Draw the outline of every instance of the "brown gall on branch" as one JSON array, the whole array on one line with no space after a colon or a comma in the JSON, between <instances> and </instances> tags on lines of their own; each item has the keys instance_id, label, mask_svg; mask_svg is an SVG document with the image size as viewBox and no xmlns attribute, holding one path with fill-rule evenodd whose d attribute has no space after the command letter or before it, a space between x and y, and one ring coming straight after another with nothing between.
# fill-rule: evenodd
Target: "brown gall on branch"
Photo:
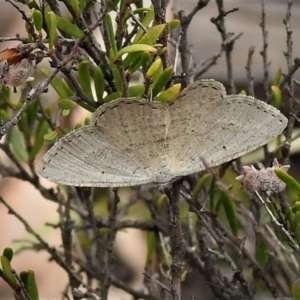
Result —
<instances>
[{"instance_id":1,"label":"brown gall on branch","mask_svg":"<svg viewBox=\"0 0 300 300\"><path fill-rule=\"evenodd\" d=\"M237 180L241 181L243 188L248 195L252 197L256 195L256 191L260 193L265 193L269 196L275 193L279 193L285 189L285 183L279 179L276 175L274 171L276 169L281 169L286 172L287 172L290 166L286 165L281 166L278 162L276 157L273 162L273 166L269 168L259 170L255 169L253 165L249 167L250 166L243 166L244 174L236 177Z\"/></svg>"}]
</instances>

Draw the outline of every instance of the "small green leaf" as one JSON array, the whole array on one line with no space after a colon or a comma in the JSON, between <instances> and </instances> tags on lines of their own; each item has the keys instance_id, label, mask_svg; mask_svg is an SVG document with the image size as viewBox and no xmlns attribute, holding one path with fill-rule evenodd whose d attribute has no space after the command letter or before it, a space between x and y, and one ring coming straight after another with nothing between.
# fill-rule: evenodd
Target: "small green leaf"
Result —
<instances>
[{"instance_id":1,"label":"small green leaf","mask_svg":"<svg viewBox=\"0 0 300 300\"><path fill-rule=\"evenodd\" d=\"M39 8L39 7L36 2L35 0L30 0L26 2L28 7L30 8L28 9L34 9L38 10Z\"/></svg>"},{"instance_id":2,"label":"small green leaf","mask_svg":"<svg viewBox=\"0 0 300 300\"><path fill-rule=\"evenodd\" d=\"M62 31L69 35L70 35L75 38L81 38L84 34L84 32L82 30L72 23L66 20L66 19L59 16L57 16L57 28Z\"/></svg>"},{"instance_id":3,"label":"small green leaf","mask_svg":"<svg viewBox=\"0 0 300 300\"><path fill-rule=\"evenodd\" d=\"M80 11L83 12L86 7L87 3L85 2L88 0L79 0Z\"/></svg>"},{"instance_id":4,"label":"small green leaf","mask_svg":"<svg viewBox=\"0 0 300 300\"><path fill-rule=\"evenodd\" d=\"M29 154L29 161L33 161L38 153L42 147L44 142L44 137L48 130L49 126L48 122L45 120L41 120L40 123L39 123L36 131L34 143L32 148Z\"/></svg>"},{"instance_id":5,"label":"small green leaf","mask_svg":"<svg viewBox=\"0 0 300 300\"><path fill-rule=\"evenodd\" d=\"M268 259L268 248L267 244L263 241L259 241L256 248L256 254L258 262L261 267L264 267Z\"/></svg>"},{"instance_id":6,"label":"small green leaf","mask_svg":"<svg viewBox=\"0 0 300 300\"><path fill-rule=\"evenodd\" d=\"M80 16L80 13L79 0L69 0L69 2L77 18L81 17Z\"/></svg>"},{"instance_id":7,"label":"small green leaf","mask_svg":"<svg viewBox=\"0 0 300 300\"><path fill-rule=\"evenodd\" d=\"M138 85L134 86L130 86L128 89L128 96L131 97L137 98L141 98L144 93L145 89L144 85Z\"/></svg>"},{"instance_id":8,"label":"small green leaf","mask_svg":"<svg viewBox=\"0 0 300 300\"><path fill-rule=\"evenodd\" d=\"M63 117L67 117L70 113L70 110L68 109L63 109L61 112L61 116Z\"/></svg>"},{"instance_id":9,"label":"small green leaf","mask_svg":"<svg viewBox=\"0 0 300 300\"><path fill-rule=\"evenodd\" d=\"M160 24L153 27L147 32L138 40L138 44L154 45L159 37L162 33L165 28L166 24ZM136 65L137 61L141 58L139 57L138 57L133 53L134 54L129 54L125 59L123 63L123 66L128 66L129 64L134 65ZM135 42L132 44L136 44Z\"/></svg>"},{"instance_id":10,"label":"small green leaf","mask_svg":"<svg viewBox=\"0 0 300 300\"><path fill-rule=\"evenodd\" d=\"M44 135L44 140L50 142L54 141L58 136L58 132L57 131L53 131Z\"/></svg>"},{"instance_id":11,"label":"small green leaf","mask_svg":"<svg viewBox=\"0 0 300 300\"><path fill-rule=\"evenodd\" d=\"M194 204L196 203L198 196L204 185L208 180L212 178L213 177L209 174L205 174L198 180L197 184L194 189L192 193L191 199Z\"/></svg>"},{"instance_id":12,"label":"small green leaf","mask_svg":"<svg viewBox=\"0 0 300 300\"><path fill-rule=\"evenodd\" d=\"M54 77L51 81L51 85L55 90L61 98L68 98L67 94L65 90L64 86L60 80L56 77ZM42 67L41 69L42 73L48 76L51 74L50 70L49 70L46 68Z\"/></svg>"},{"instance_id":13,"label":"small green leaf","mask_svg":"<svg viewBox=\"0 0 300 300\"><path fill-rule=\"evenodd\" d=\"M61 84L67 96L67 97L71 97L74 96L75 93L74 92L64 78L61 79Z\"/></svg>"},{"instance_id":14,"label":"small green leaf","mask_svg":"<svg viewBox=\"0 0 300 300\"><path fill-rule=\"evenodd\" d=\"M162 68L162 62L160 58L158 57L151 65L146 73L146 77L150 77L154 75L153 74L159 69Z\"/></svg>"},{"instance_id":15,"label":"small green leaf","mask_svg":"<svg viewBox=\"0 0 300 300\"><path fill-rule=\"evenodd\" d=\"M300 244L300 213L298 210L295 214L294 221L294 232L295 238L299 246Z\"/></svg>"},{"instance_id":16,"label":"small green leaf","mask_svg":"<svg viewBox=\"0 0 300 300\"><path fill-rule=\"evenodd\" d=\"M122 96L123 92L121 80L120 71L118 67L114 64L112 64L111 67L114 79L116 85L117 91L121 93Z\"/></svg>"},{"instance_id":17,"label":"small green leaf","mask_svg":"<svg viewBox=\"0 0 300 300\"><path fill-rule=\"evenodd\" d=\"M279 86L272 85L274 86L271 86L272 99L270 103L270 104L276 108L279 108L281 104L282 98L281 90L277 87Z\"/></svg>"},{"instance_id":18,"label":"small green leaf","mask_svg":"<svg viewBox=\"0 0 300 300\"><path fill-rule=\"evenodd\" d=\"M155 44L157 40L160 36L164 30L166 26L166 24L160 24L155 26L154 26L139 39L138 42L140 44L144 44L151 45Z\"/></svg>"},{"instance_id":19,"label":"small green leaf","mask_svg":"<svg viewBox=\"0 0 300 300\"><path fill-rule=\"evenodd\" d=\"M106 96L104 100L105 100L104 102L106 103L111 101L114 100L115 100L122 97L122 92L117 91L117 92L112 93Z\"/></svg>"},{"instance_id":20,"label":"small green leaf","mask_svg":"<svg viewBox=\"0 0 300 300\"><path fill-rule=\"evenodd\" d=\"M67 98L60 98L58 101L58 106L63 109L70 110L71 110L78 105L73 101Z\"/></svg>"},{"instance_id":21,"label":"small green leaf","mask_svg":"<svg viewBox=\"0 0 300 300\"><path fill-rule=\"evenodd\" d=\"M34 271L30 270L28 270L28 274L26 278L26 282L24 282L26 289L29 295L31 300L39 300L39 295L37 285L36 283Z\"/></svg>"},{"instance_id":22,"label":"small green leaf","mask_svg":"<svg viewBox=\"0 0 300 300\"><path fill-rule=\"evenodd\" d=\"M142 21L142 24L147 28L152 20L154 19L154 9L153 5L151 5L148 12L147 12ZM140 26L133 41L133 44L137 43L138 39L139 41L141 37L142 37L145 32L144 31Z\"/></svg>"},{"instance_id":23,"label":"small green leaf","mask_svg":"<svg viewBox=\"0 0 300 300\"><path fill-rule=\"evenodd\" d=\"M141 63L143 75L144 73L145 75L148 69L150 60L151 60L151 55L148 51L144 51L141 56Z\"/></svg>"},{"instance_id":24,"label":"small green leaf","mask_svg":"<svg viewBox=\"0 0 300 300\"><path fill-rule=\"evenodd\" d=\"M68 134L70 132L74 130L69 128L64 127L60 127L60 131L64 134Z\"/></svg>"},{"instance_id":25,"label":"small green leaf","mask_svg":"<svg viewBox=\"0 0 300 300\"><path fill-rule=\"evenodd\" d=\"M280 179L284 182L285 182L288 188L292 191L297 193L299 199L300 197L300 185L293 177L288 174L283 170L277 168L277 169L274 170L275 173L278 177Z\"/></svg>"},{"instance_id":26,"label":"small green leaf","mask_svg":"<svg viewBox=\"0 0 300 300\"><path fill-rule=\"evenodd\" d=\"M281 68L278 68L277 72L276 72L273 82L273 84L271 85L276 86L278 87L280 84L282 71Z\"/></svg>"},{"instance_id":27,"label":"small green leaf","mask_svg":"<svg viewBox=\"0 0 300 300\"><path fill-rule=\"evenodd\" d=\"M101 68L98 65L95 69L94 74L94 80L95 90L97 98L97 101L100 102L103 100L103 96L105 88L105 78Z\"/></svg>"},{"instance_id":28,"label":"small green leaf","mask_svg":"<svg viewBox=\"0 0 300 300\"><path fill-rule=\"evenodd\" d=\"M300 282L299 278L295 280L292 284L292 288L291 288L293 300L299 300L300 298Z\"/></svg>"},{"instance_id":29,"label":"small green leaf","mask_svg":"<svg viewBox=\"0 0 300 300\"><path fill-rule=\"evenodd\" d=\"M21 133L23 133L24 137L26 141L26 143L28 143L30 142L31 134L31 127L30 129L28 122L29 124L27 112L24 112L21 117L20 121L18 123L18 127Z\"/></svg>"},{"instance_id":30,"label":"small green leaf","mask_svg":"<svg viewBox=\"0 0 300 300\"><path fill-rule=\"evenodd\" d=\"M227 193L221 190L220 191L220 198L222 202L223 208L224 206L225 213L233 235L234 237L238 237L238 229L237 220L236 218L234 206L232 201L227 194Z\"/></svg>"},{"instance_id":31,"label":"small green leaf","mask_svg":"<svg viewBox=\"0 0 300 300\"><path fill-rule=\"evenodd\" d=\"M91 85L91 77L89 67L89 61L85 60L87 61L81 61L78 66L78 71L79 81L83 91L90 99L93 99L93 95Z\"/></svg>"},{"instance_id":32,"label":"small green leaf","mask_svg":"<svg viewBox=\"0 0 300 300\"><path fill-rule=\"evenodd\" d=\"M28 162L28 154L26 148L24 144L24 141L21 136L18 130L14 127L12 129L11 127L9 134L8 132L8 136L9 142L13 149L15 154L24 162Z\"/></svg>"},{"instance_id":33,"label":"small green leaf","mask_svg":"<svg viewBox=\"0 0 300 300\"><path fill-rule=\"evenodd\" d=\"M39 10L35 9L34 8L33 15L33 19L35 27L38 32L42 32L41 31L43 28L43 18L42 14Z\"/></svg>"},{"instance_id":34,"label":"small green leaf","mask_svg":"<svg viewBox=\"0 0 300 300\"><path fill-rule=\"evenodd\" d=\"M215 179L216 178L212 177L211 183L209 187L209 198L210 206L210 210L212 213L216 213L219 211L215 209L215 204L216 192Z\"/></svg>"},{"instance_id":35,"label":"small green leaf","mask_svg":"<svg viewBox=\"0 0 300 300\"><path fill-rule=\"evenodd\" d=\"M111 43L112 56L111 58L112 62L116 56L118 52L114 30L112 21L111 17L109 13L108 12L105 16L105 21L106 19L109 35L109 36Z\"/></svg>"},{"instance_id":36,"label":"small green leaf","mask_svg":"<svg viewBox=\"0 0 300 300\"><path fill-rule=\"evenodd\" d=\"M18 285L15 277L12 272L12 270L9 259L5 256L1 256L0 258L2 269L4 275L12 286L16 287Z\"/></svg>"},{"instance_id":37,"label":"small green leaf","mask_svg":"<svg viewBox=\"0 0 300 300\"><path fill-rule=\"evenodd\" d=\"M168 24L170 29L170 30L174 30L175 29L179 26L180 26L180 20L176 19L171 20Z\"/></svg>"},{"instance_id":38,"label":"small green leaf","mask_svg":"<svg viewBox=\"0 0 300 300\"><path fill-rule=\"evenodd\" d=\"M173 73L173 67L167 67L161 74L156 82L155 83L152 92L153 97L154 97L160 92L162 92L166 84L167 84L171 77Z\"/></svg>"},{"instance_id":39,"label":"small green leaf","mask_svg":"<svg viewBox=\"0 0 300 300\"><path fill-rule=\"evenodd\" d=\"M157 49L152 46L144 44L135 44L123 48L119 51L117 52L116 57L117 58L121 57L124 54L128 53L132 53L146 51L153 53L156 53L157 51Z\"/></svg>"},{"instance_id":40,"label":"small green leaf","mask_svg":"<svg viewBox=\"0 0 300 300\"><path fill-rule=\"evenodd\" d=\"M13 250L10 248L5 248L3 251L3 256L5 256L8 260L10 262L12 261L13 255Z\"/></svg>"},{"instance_id":41,"label":"small green leaf","mask_svg":"<svg viewBox=\"0 0 300 300\"><path fill-rule=\"evenodd\" d=\"M151 262L153 257L153 255L156 245L156 233L149 231L148 230L146 234L147 246L147 264Z\"/></svg>"},{"instance_id":42,"label":"small green leaf","mask_svg":"<svg viewBox=\"0 0 300 300\"><path fill-rule=\"evenodd\" d=\"M174 100L180 91L181 85L182 84L176 84L172 86L171 87L164 91L158 96L154 99L158 102L168 102Z\"/></svg>"},{"instance_id":43,"label":"small green leaf","mask_svg":"<svg viewBox=\"0 0 300 300\"><path fill-rule=\"evenodd\" d=\"M49 46L49 50L51 51L54 45L56 38L57 19L57 18L54 12L53 11L49 11L46 15L45 17L48 30Z\"/></svg>"}]
</instances>

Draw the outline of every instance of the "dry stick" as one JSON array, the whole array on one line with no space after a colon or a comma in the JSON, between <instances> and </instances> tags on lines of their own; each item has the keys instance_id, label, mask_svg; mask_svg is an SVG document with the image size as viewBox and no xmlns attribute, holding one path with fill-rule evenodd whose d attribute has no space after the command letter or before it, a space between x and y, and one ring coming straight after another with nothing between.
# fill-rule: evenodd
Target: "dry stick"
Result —
<instances>
[{"instance_id":1,"label":"dry stick","mask_svg":"<svg viewBox=\"0 0 300 300\"><path fill-rule=\"evenodd\" d=\"M247 72L248 90L248 94L252 96L254 96L254 78L252 72L252 61L253 55L255 51L255 47L253 46L249 48L248 55L247 63L246 68L245 66Z\"/></svg>"},{"instance_id":2,"label":"dry stick","mask_svg":"<svg viewBox=\"0 0 300 300\"><path fill-rule=\"evenodd\" d=\"M190 24L193 18L196 14L197 12L203 8L208 4L209 0L200 0L195 7L191 12L191 13L186 16L185 15L184 11L182 11L178 12L178 16L180 21L182 34L180 41L180 43L179 50L181 54L182 71L186 74L187 78L187 82L189 83L191 82L189 66L190 58L190 52L188 48L188 44L187 33Z\"/></svg>"},{"instance_id":3,"label":"dry stick","mask_svg":"<svg viewBox=\"0 0 300 300\"><path fill-rule=\"evenodd\" d=\"M118 193L118 189L114 187L113 191L114 195L110 198L109 207L110 215L109 220L110 226L110 230L107 234L106 249L103 260L102 283L101 295L101 299L104 300L108 299L108 293L111 283L111 276L114 259L113 256L113 245L116 237L117 231L116 227L117 219L117 207L120 200Z\"/></svg>"},{"instance_id":4,"label":"dry stick","mask_svg":"<svg viewBox=\"0 0 300 300\"><path fill-rule=\"evenodd\" d=\"M180 184L176 182L172 184L172 189L166 188L164 190L169 202L170 211L169 212L170 219L171 245L171 253L172 257L171 270L171 292L173 300L181 300L181 285L182 265L185 253L184 241L183 240L182 230L180 216L180 207L179 203L180 195Z\"/></svg>"},{"instance_id":5,"label":"dry stick","mask_svg":"<svg viewBox=\"0 0 300 300\"><path fill-rule=\"evenodd\" d=\"M155 25L160 24L166 24L166 9L167 3L166 5L166 0L151 0L154 10L154 23ZM161 43L163 48L166 48L168 43L169 28L166 26L161 37L159 38L158 42ZM163 69L167 68L170 64L168 56L168 52L167 51L161 55L160 56L160 57L162 61Z\"/></svg>"},{"instance_id":6,"label":"dry stick","mask_svg":"<svg viewBox=\"0 0 300 300\"><path fill-rule=\"evenodd\" d=\"M226 12L224 10L223 0L216 0L216 1L218 8L219 14L216 18L212 18L210 22L214 23L221 35L222 40L223 44L229 36L234 34L232 33L227 33L225 23L225 17L230 13L234 12L238 10L238 8L234 8ZM233 76L232 55L233 45L234 47L234 40L233 42L225 45L225 52L227 68L227 74L229 85L229 94L235 94L236 90L234 81Z\"/></svg>"},{"instance_id":7,"label":"dry stick","mask_svg":"<svg viewBox=\"0 0 300 300\"><path fill-rule=\"evenodd\" d=\"M239 33L239 34L231 36L227 36L229 37L222 43L220 51L214 54L214 55L207 59L198 66L196 71L192 72L195 73L194 77L196 80L200 78L202 75L203 74L214 65L216 64L218 59L223 54L226 45L233 43L242 36L242 33Z\"/></svg>"},{"instance_id":8,"label":"dry stick","mask_svg":"<svg viewBox=\"0 0 300 300\"><path fill-rule=\"evenodd\" d=\"M262 12L260 26L262 29L263 45L263 49L260 53L263 59L263 65L264 77L263 81L264 91L266 98L266 99L269 98L269 70L270 62L268 62L268 51L267 53L268 43L267 39L268 37L268 32L266 29L266 21L265 4L265 0L261 0L261 14Z\"/></svg>"}]
</instances>

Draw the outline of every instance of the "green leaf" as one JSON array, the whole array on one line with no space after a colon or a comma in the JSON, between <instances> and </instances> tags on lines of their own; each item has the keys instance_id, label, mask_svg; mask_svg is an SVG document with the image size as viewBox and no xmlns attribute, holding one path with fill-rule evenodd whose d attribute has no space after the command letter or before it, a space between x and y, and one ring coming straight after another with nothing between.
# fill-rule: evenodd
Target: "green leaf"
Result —
<instances>
[{"instance_id":1,"label":"green leaf","mask_svg":"<svg viewBox=\"0 0 300 300\"><path fill-rule=\"evenodd\" d=\"M63 77L61 80L61 84L68 98L69 97L75 96L74 95L75 93L74 92L69 85L65 80Z\"/></svg>"},{"instance_id":2,"label":"green leaf","mask_svg":"<svg viewBox=\"0 0 300 300\"><path fill-rule=\"evenodd\" d=\"M272 99L270 103L270 104L276 108L279 108L281 104L282 98L281 90L277 87L279 86L271 86L271 89Z\"/></svg>"},{"instance_id":3,"label":"green leaf","mask_svg":"<svg viewBox=\"0 0 300 300\"><path fill-rule=\"evenodd\" d=\"M28 7L30 8L28 9L33 9L33 8L37 10L39 10L39 6L37 4L35 0L30 0L26 2Z\"/></svg>"},{"instance_id":4,"label":"green leaf","mask_svg":"<svg viewBox=\"0 0 300 300\"><path fill-rule=\"evenodd\" d=\"M64 134L68 134L70 132L74 130L69 128L64 127L60 127L60 131Z\"/></svg>"},{"instance_id":5,"label":"green leaf","mask_svg":"<svg viewBox=\"0 0 300 300\"><path fill-rule=\"evenodd\" d=\"M151 45L155 44L157 40L160 36L164 30L166 26L166 24L160 24L153 27L141 37L142 38L138 40L139 45L140 44L144 44Z\"/></svg>"},{"instance_id":6,"label":"green leaf","mask_svg":"<svg viewBox=\"0 0 300 300\"><path fill-rule=\"evenodd\" d=\"M57 28L62 31L71 36L78 39L79 38L81 38L84 34L84 32L74 24L59 16L57 16Z\"/></svg>"},{"instance_id":7,"label":"green leaf","mask_svg":"<svg viewBox=\"0 0 300 300\"><path fill-rule=\"evenodd\" d=\"M68 109L63 109L61 112L61 116L64 117L65 117L69 116L70 112L70 110Z\"/></svg>"},{"instance_id":8,"label":"green leaf","mask_svg":"<svg viewBox=\"0 0 300 300\"><path fill-rule=\"evenodd\" d=\"M83 12L86 7L86 0L79 0L80 11Z\"/></svg>"},{"instance_id":9,"label":"green leaf","mask_svg":"<svg viewBox=\"0 0 300 300\"><path fill-rule=\"evenodd\" d=\"M209 174L205 174L198 180L197 184L194 189L192 193L191 199L194 204L196 203L198 196L204 185L208 180L212 178L213 177Z\"/></svg>"},{"instance_id":10,"label":"green leaf","mask_svg":"<svg viewBox=\"0 0 300 300\"><path fill-rule=\"evenodd\" d=\"M168 25L171 31L172 30L173 30L180 26L180 20L176 19L171 20L168 24Z\"/></svg>"},{"instance_id":11,"label":"green leaf","mask_svg":"<svg viewBox=\"0 0 300 300\"><path fill-rule=\"evenodd\" d=\"M285 182L288 188L292 191L297 193L299 199L300 197L300 185L293 177L288 174L283 170L277 168L277 169L274 170L275 173L278 177L280 179L284 182Z\"/></svg>"},{"instance_id":12,"label":"green leaf","mask_svg":"<svg viewBox=\"0 0 300 300\"><path fill-rule=\"evenodd\" d=\"M58 132L57 131L53 131L44 135L44 140L50 142L54 141L58 136Z\"/></svg>"},{"instance_id":13,"label":"green leaf","mask_svg":"<svg viewBox=\"0 0 300 300\"><path fill-rule=\"evenodd\" d=\"M152 20L154 19L154 9L153 5L151 5L149 10L144 17L142 23L144 26L145 27L147 28ZM145 32L144 31L140 26L133 41L133 44L137 43L138 40L142 37Z\"/></svg>"},{"instance_id":14,"label":"green leaf","mask_svg":"<svg viewBox=\"0 0 300 300\"><path fill-rule=\"evenodd\" d=\"M174 100L180 91L181 85L182 84L175 84L166 90L161 93L160 95L155 98L155 101L160 102L168 102Z\"/></svg>"},{"instance_id":15,"label":"green leaf","mask_svg":"<svg viewBox=\"0 0 300 300\"><path fill-rule=\"evenodd\" d=\"M276 86L278 87L279 85L280 84L282 71L281 68L278 68L277 72L276 72L273 82L273 84L271 85Z\"/></svg>"},{"instance_id":16,"label":"green leaf","mask_svg":"<svg viewBox=\"0 0 300 300\"><path fill-rule=\"evenodd\" d=\"M95 69L94 74L94 80L95 90L97 98L97 101L100 102L103 100L103 96L105 88L105 80L104 75L101 68L98 65Z\"/></svg>"},{"instance_id":17,"label":"green leaf","mask_svg":"<svg viewBox=\"0 0 300 300\"><path fill-rule=\"evenodd\" d=\"M117 52L116 57L117 58L118 58L127 53L132 53L146 51L153 53L156 53L157 51L157 49L152 46L144 44L135 44L123 48L119 51Z\"/></svg>"},{"instance_id":18,"label":"green leaf","mask_svg":"<svg viewBox=\"0 0 300 300\"><path fill-rule=\"evenodd\" d=\"M91 85L91 79L89 67L89 61L85 60L87 61L81 61L78 66L78 71L79 81L82 89L85 94L91 99L93 99L93 95Z\"/></svg>"},{"instance_id":19,"label":"green leaf","mask_svg":"<svg viewBox=\"0 0 300 300\"><path fill-rule=\"evenodd\" d=\"M128 89L128 96L131 97L137 98L141 98L144 93L145 89L144 85L138 85L134 86L130 86Z\"/></svg>"},{"instance_id":20,"label":"green leaf","mask_svg":"<svg viewBox=\"0 0 300 300\"><path fill-rule=\"evenodd\" d=\"M111 67L113 75L117 90L117 91L121 93L122 96L123 92L121 80L120 71L118 67L114 64L113 63Z\"/></svg>"},{"instance_id":21,"label":"green leaf","mask_svg":"<svg viewBox=\"0 0 300 300\"><path fill-rule=\"evenodd\" d=\"M227 193L221 190L220 191L220 198L225 211L226 216L231 229L231 231L234 237L238 237L238 229L237 220L236 218L234 206L232 201L227 194Z\"/></svg>"},{"instance_id":22,"label":"green leaf","mask_svg":"<svg viewBox=\"0 0 300 300\"><path fill-rule=\"evenodd\" d=\"M69 0L69 4L70 4L77 18L81 17L80 16L80 9L79 0Z\"/></svg>"},{"instance_id":23,"label":"green leaf","mask_svg":"<svg viewBox=\"0 0 300 300\"><path fill-rule=\"evenodd\" d=\"M40 123L39 123L36 131L34 144L29 154L29 161L33 161L38 153L42 147L44 142L44 137L48 130L49 126L48 122L45 120L41 120Z\"/></svg>"},{"instance_id":24,"label":"green leaf","mask_svg":"<svg viewBox=\"0 0 300 300\"><path fill-rule=\"evenodd\" d=\"M9 259L5 256L1 256L0 258L2 269L4 275L12 286L17 287L17 281L15 277L12 272L12 270Z\"/></svg>"},{"instance_id":25,"label":"green leaf","mask_svg":"<svg viewBox=\"0 0 300 300\"><path fill-rule=\"evenodd\" d=\"M215 202L216 194L215 179L213 176L211 182L209 189L209 198L210 206L210 210L212 213L216 213L219 211L215 209Z\"/></svg>"},{"instance_id":26,"label":"green leaf","mask_svg":"<svg viewBox=\"0 0 300 300\"><path fill-rule=\"evenodd\" d=\"M154 73L161 68L162 68L162 62L160 58L158 57L151 65L146 73L146 77L149 77L153 76Z\"/></svg>"},{"instance_id":27,"label":"green leaf","mask_svg":"<svg viewBox=\"0 0 300 300\"><path fill-rule=\"evenodd\" d=\"M300 298L300 285L299 278L297 279L292 283L292 287L291 289L293 300L299 300Z\"/></svg>"},{"instance_id":28,"label":"green leaf","mask_svg":"<svg viewBox=\"0 0 300 300\"><path fill-rule=\"evenodd\" d=\"M5 248L3 251L3 256L5 256L8 260L10 262L12 261L13 255L13 250L10 248Z\"/></svg>"},{"instance_id":29,"label":"green leaf","mask_svg":"<svg viewBox=\"0 0 300 300\"><path fill-rule=\"evenodd\" d=\"M38 32L42 32L41 31L43 28L43 18L42 13L38 10L34 9L33 14L33 20L35 27Z\"/></svg>"},{"instance_id":30,"label":"green leaf","mask_svg":"<svg viewBox=\"0 0 300 300\"><path fill-rule=\"evenodd\" d=\"M24 282L26 289L29 295L31 300L39 300L39 295L37 285L36 283L34 271L30 270L28 270L28 274L26 278L26 282Z\"/></svg>"},{"instance_id":31,"label":"green leaf","mask_svg":"<svg viewBox=\"0 0 300 300\"><path fill-rule=\"evenodd\" d=\"M149 231L148 230L146 234L147 246L147 263L148 265L151 261L153 257L153 255L156 245L156 234L153 232Z\"/></svg>"},{"instance_id":32,"label":"green leaf","mask_svg":"<svg viewBox=\"0 0 300 300\"><path fill-rule=\"evenodd\" d=\"M67 98L60 98L58 101L58 106L63 109L70 110L71 110L77 106L77 105L74 101Z\"/></svg>"},{"instance_id":33,"label":"green leaf","mask_svg":"<svg viewBox=\"0 0 300 300\"><path fill-rule=\"evenodd\" d=\"M67 94L65 90L64 86L60 80L56 77L54 77L51 81L50 83L51 85L55 90L61 98L68 98ZM41 70L41 72L47 76L48 76L52 73L46 68L42 67Z\"/></svg>"},{"instance_id":34,"label":"green leaf","mask_svg":"<svg viewBox=\"0 0 300 300\"><path fill-rule=\"evenodd\" d=\"M257 244L256 253L257 259L261 267L264 267L268 259L268 248L267 244L263 241L259 241Z\"/></svg>"},{"instance_id":35,"label":"green leaf","mask_svg":"<svg viewBox=\"0 0 300 300\"><path fill-rule=\"evenodd\" d=\"M47 12L45 17L48 30L49 48L50 52L51 51L54 45L56 38L57 19L57 17L53 11L48 11L50 12Z\"/></svg>"},{"instance_id":36,"label":"green leaf","mask_svg":"<svg viewBox=\"0 0 300 300\"><path fill-rule=\"evenodd\" d=\"M173 73L173 67L167 67L161 74L156 82L155 83L152 92L153 97L154 97L160 92L162 92L165 86L169 81Z\"/></svg>"},{"instance_id":37,"label":"green leaf","mask_svg":"<svg viewBox=\"0 0 300 300\"><path fill-rule=\"evenodd\" d=\"M21 117L20 121L18 123L18 127L21 133L23 134L27 144L30 142L31 132L31 128L29 127L28 116L26 112L24 112Z\"/></svg>"},{"instance_id":38,"label":"green leaf","mask_svg":"<svg viewBox=\"0 0 300 300\"><path fill-rule=\"evenodd\" d=\"M300 245L300 213L298 210L295 214L294 219L294 229L293 227L294 231L295 238L296 240L298 245Z\"/></svg>"},{"instance_id":39,"label":"green leaf","mask_svg":"<svg viewBox=\"0 0 300 300\"><path fill-rule=\"evenodd\" d=\"M114 30L112 21L111 17L109 13L108 12L105 16L105 21L106 19L109 34L109 38L111 43L112 57L111 56L112 62L116 56L118 52Z\"/></svg>"},{"instance_id":40,"label":"green leaf","mask_svg":"<svg viewBox=\"0 0 300 300\"><path fill-rule=\"evenodd\" d=\"M14 152L17 156L19 158L24 162L28 162L28 154L26 148L24 144L24 141L21 136L19 131L14 127L12 128L11 128L9 133L8 134L8 139L11 146Z\"/></svg>"},{"instance_id":41,"label":"green leaf","mask_svg":"<svg viewBox=\"0 0 300 300\"><path fill-rule=\"evenodd\" d=\"M111 101L114 100L115 100L122 97L122 92L117 91L117 92L112 93L106 96L104 100L105 100L104 102L106 103Z\"/></svg>"},{"instance_id":42,"label":"green leaf","mask_svg":"<svg viewBox=\"0 0 300 300\"><path fill-rule=\"evenodd\" d=\"M137 42L139 44L154 45L159 37L162 33L166 26L166 24L160 24L153 27L140 38ZM129 54L125 59L123 63L123 66L128 66L129 64L134 65L136 64L140 57L138 57L134 54ZM133 45L137 43L135 42L133 42Z\"/></svg>"},{"instance_id":43,"label":"green leaf","mask_svg":"<svg viewBox=\"0 0 300 300\"><path fill-rule=\"evenodd\" d=\"M144 73L145 75L148 69L150 60L151 60L151 55L148 51L144 51L141 56L141 63L143 75Z\"/></svg>"}]
</instances>

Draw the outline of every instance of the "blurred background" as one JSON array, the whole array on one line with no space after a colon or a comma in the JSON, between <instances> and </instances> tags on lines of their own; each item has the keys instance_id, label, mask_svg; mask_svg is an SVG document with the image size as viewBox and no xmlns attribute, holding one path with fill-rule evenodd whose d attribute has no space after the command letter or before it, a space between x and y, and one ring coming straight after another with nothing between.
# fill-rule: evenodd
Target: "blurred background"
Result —
<instances>
[{"instance_id":1,"label":"blurred background","mask_svg":"<svg viewBox=\"0 0 300 300\"><path fill-rule=\"evenodd\" d=\"M249 47L255 46L255 52L253 58L253 72L257 95L262 95L262 80L263 76L262 59L260 52L262 48L262 31L259 25L261 21L261 0L224 0L226 11L238 7L238 11L228 15L226 19L227 31L237 34L241 32L244 34L235 42L233 61L233 71L238 91L247 88L246 73L245 68L247 61ZM2 179L0 174L0 194L48 241L50 245L59 246L60 242L59 232L44 226L45 222L54 223L58 221L56 204L41 198L40 194L28 184L14 179ZM33 269L36 273L41 299L60 299L61 292L64 290L67 280L65 273L56 265L48 261L48 254L29 251L24 251L14 259L14 269L19 270ZM220 50L221 37L215 26L209 19L217 16L218 12L215 1L211 0L207 7L199 11L192 21L189 32L188 41L194 56L194 63L201 63ZM266 22L268 33L268 58L270 62L270 79L272 80L277 69L281 66L283 73L286 73L287 67L283 53L286 49L286 34L283 22L286 12L286 1L280 0L265 1L266 9ZM129 268L128 272L124 270L124 276L128 276L130 283L137 287L141 281L145 260L146 247L143 234L136 230L129 230L118 234L116 250L124 265L124 269ZM8 214L6 208L0 205L0 251L7 246L17 250L20 245L11 243L14 240L23 240L32 239L21 224L12 216ZM6 1L0 0L0 37L16 36L16 34L25 35L24 23L18 12ZM300 0L294 0L292 12L292 25L294 45L294 57L300 56ZM227 77L226 63L223 55L213 67L202 78L213 78L222 82L226 85ZM168 16L169 20L173 18L173 13L183 10L188 14L195 6L197 1L185 1L175 0L168 3ZM0 280L0 299L12 299L11 291ZM294 154L291 171L293 175L299 175L299 163L297 154ZM129 299L123 294L119 294L118 290L112 290L110 299ZM19 43L6 42L8 43L0 43L0 50L10 47ZM193 281L201 282L198 277L186 282L187 287ZM211 299L203 294L193 299ZM18 4L20 8L24 9L23 4ZM295 91L299 95L299 90L296 86ZM150 6L150 1L146 2L146 6ZM299 70L295 76L299 79ZM129 266L125 264L131 258ZM44 184L51 185L48 181Z\"/></svg>"}]
</instances>

